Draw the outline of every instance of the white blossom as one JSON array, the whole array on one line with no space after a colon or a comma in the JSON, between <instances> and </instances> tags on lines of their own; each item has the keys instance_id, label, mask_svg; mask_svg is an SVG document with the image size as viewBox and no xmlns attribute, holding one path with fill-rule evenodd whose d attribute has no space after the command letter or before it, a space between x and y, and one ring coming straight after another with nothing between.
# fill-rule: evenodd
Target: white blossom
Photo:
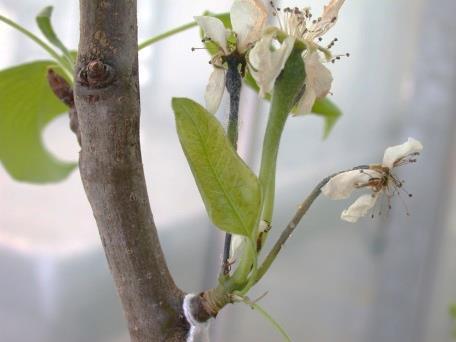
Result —
<instances>
[{"instance_id":1,"label":"white blossom","mask_svg":"<svg viewBox=\"0 0 456 342\"><path fill-rule=\"evenodd\" d=\"M412 138L408 138L408 141L400 145L389 147L385 150L382 164L375 164L360 168L340 173L330 179L326 185L321 190L323 194L330 198L335 200L342 199L349 197L354 190L365 188L371 191L370 193L361 195L350 207L342 212L341 218L346 221L351 222L356 222L361 217L365 216L375 205L378 198L383 194L389 198L402 187L402 182L397 179L392 172L394 168L403 165L416 162L416 158L423 149L422 143Z\"/></svg>"},{"instance_id":2,"label":"white blossom","mask_svg":"<svg viewBox=\"0 0 456 342\"><path fill-rule=\"evenodd\" d=\"M205 95L206 107L210 113L215 113L219 107L225 88L225 75L224 58L233 54L237 54L244 55L261 36L267 19L267 11L261 0L235 0L231 8L230 17L233 31L226 29L222 21L218 18L207 16L201 16L195 17L195 19L207 38L217 45L219 49L218 53L214 56L211 62L214 68L209 80ZM233 46L228 41L229 37L234 33L237 43Z\"/></svg>"},{"instance_id":3,"label":"white blossom","mask_svg":"<svg viewBox=\"0 0 456 342\"><path fill-rule=\"evenodd\" d=\"M321 17L313 19L309 8L300 9L296 8L288 8L280 9L273 6L274 14L278 19L279 27L266 29L264 37L258 42L249 54L249 60L255 70L252 74L260 88L262 95L271 91L274 84L292 50L295 41L302 42L305 47L302 56L306 71L305 88L304 94L298 102L296 110L296 114L305 114L310 112L316 99L326 96L330 91L333 78L329 70L322 63L332 61L341 56L333 56L329 49L334 43L334 39L326 48L318 44L324 34L336 23L339 11L345 0L332 0L325 8ZM275 49L272 43L273 39L280 35L288 37L283 40L279 49ZM264 59L263 63L251 63Z\"/></svg>"}]
</instances>

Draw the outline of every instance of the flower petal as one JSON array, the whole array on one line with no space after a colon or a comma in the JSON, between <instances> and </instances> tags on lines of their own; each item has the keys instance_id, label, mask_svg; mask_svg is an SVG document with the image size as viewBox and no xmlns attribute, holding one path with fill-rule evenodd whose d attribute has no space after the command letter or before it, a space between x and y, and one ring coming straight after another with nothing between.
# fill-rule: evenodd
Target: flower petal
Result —
<instances>
[{"instance_id":1,"label":"flower petal","mask_svg":"<svg viewBox=\"0 0 456 342\"><path fill-rule=\"evenodd\" d=\"M305 65L306 75L305 83L306 87L303 95L297 104L296 113L297 115L301 115L310 113L316 99L322 97L326 96L329 91L330 90L333 78L329 70L321 63L318 51L313 51L309 53L306 50L303 55L303 60Z\"/></svg>"},{"instance_id":2,"label":"flower petal","mask_svg":"<svg viewBox=\"0 0 456 342\"><path fill-rule=\"evenodd\" d=\"M312 109L312 108L317 97L314 90L306 85L306 87L303 95L298 102L296 106L295 116L296 115L302 115L306 114L311 113Z\"/></svg>"},{"instance_id":3,"label":"flower petal","mask_svg":"<svg viewBox=\"0 0 456 342\"><path fill-rule=\"evenodd\" d=\"M323 194L331 199L337 200L342 199L349 197L352 192L361 186L366 185L370 178L375 177L381 177L380 173L374 170L363 169L361 170L352 170L341 173L331 178L325 186L323 186L321 190Z\"/></svg>"},{"instance_id":4,"label":"flower petal","mask_svg":"<svg viewBox=\"0 0 456 342\"><path fill-rule=\"evenodd\" d=\"M220 68L214 68L214 69L210 76L206 90L205 95L206 109L211 113L216 113L219 107L224 92L225 86L225 70Z\"/></svg>"},{"instance_id":5,"label":"flower petal","mask_svg":"<svg viewBox=\"0 0 456 342\"><path fill-rule=\"evenodd\" d=\"M228 53L227 42L228 35L229 33L226 29L222 21L217 18L209 16L197 16L193 18L196 19L195 20L204 32L207 37L217 44L221 47L226 55Z\"/></svg>"},{"instance_id":6,"label":"flower petal","mask_svg":"<svg viewBox=\"0 0 456 342\"><path fill-rule=\"evenodd\" d=\"M237 34L238 42L238 51L242 53L246 51L249 46L259 40L266 22L268 14L267 10L261 0L235 0L231 8L230 15L233 31Z\"/></svg>"},{"instance_id":7,"label":"flower petal","mask_svg":"<svg viewBox=\"0 0 456 342\"><path fill-rule=\"evenodd\" d=\"M351 223L355 223L361 217L365 216L370 209L373 208L378 198L380 193L378 192L376 193L366 194L361 196L347 209L343 211L341 215L341 219Z\"/></svg>"},{"instance_id":8,"label":"flower petal","mask_svg":"<svg viewBox=\"0 0 456 342\"><path fill-rule=\"evenodd\" d=\"M318 21L310 28L306 38L312 40L319 37L323 35L331 29L335 24L337 20L340 9L343 4L346 0L331 0L329 4L324 7L324 10L320 20Z\"/></svg>"},{"instance_id":9,"label":"flower petal","mask_svg":"<svg viewBox=\"0 0 456 342\"><path fill-rule=\"evenodd\" d=\"M245 236L238 235L233 233L230 246L230 251L229 260L230 262L234 262L236 258L237 258L240 251L242 251L243 247L245 244L247 240Z\"/></svg>"},{"instance_id":10,"label":"flower petal","mask_svg":"<svg viewBox=\"0 0 456 342\"><path fill-rule=\"evenodd\" d=\"M272 51L271 48L272 39L274 38L274 33L270 33L263 36L260 41L257 42L249 54L249 65L251 73L260 88L260 96L264 97L266 93L270 93L274 86L276 79L282 70L294 46L295 38L290 36L285 39L279 49Z\"/></svg>"},{"instance_id":11,"label":"flower petal","mask_svg":"<svg viewBox=\"0 0 456 342\"><path fill-rule=\"evenodd\" d=\"M395 162L409 155L414 153L421 152L423 148L422 144L417 140L412 138L408 138L407 142L403 143L404 144L388 147L385 151L382 164L387 167L391 169L395 166Z\"/></svg>"}]
</instances>

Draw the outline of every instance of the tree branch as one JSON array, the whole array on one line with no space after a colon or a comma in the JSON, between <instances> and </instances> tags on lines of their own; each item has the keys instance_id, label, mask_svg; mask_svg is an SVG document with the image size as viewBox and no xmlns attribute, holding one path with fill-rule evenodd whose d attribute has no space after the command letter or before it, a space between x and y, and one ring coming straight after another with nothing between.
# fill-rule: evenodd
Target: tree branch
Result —
<instances>
[{"instance_id":1,"label":"tree branch","mask_svg":"<svg viewBox=\"0 0 456 342\"><path fill-rule=\"evenodd\" d=\"M229 118L227 130L227 136L233 147L237 152L238 137L239 115L240 97L242 85L242 78L239 70L239 66L245 64L244 58L236 53L226 57L226 61L228 66L225 85L230 97L230 105ZM230 233L226 233L225 236L223 252L222 274L228 275L230 271L230 261L229 261L232 236Z\"/></svg>"},{"instance_id":2,"label":"tree branch","mask_svg":"<svg viewBox=\"0 0 456 342\"><path fill-rule=\"evenodd\" d=\"M255 283L257 283L264 275L268 270L286 242L298 225L301 220L313 203L318 197L321 193L321 189L327 184L330 179L339 174L350 170L345 170L333 174L325 178L319 183L317 185L304 201L300 204L297 211L282 233L265 259L261 265L258 269L256 276ZM370 167L366 165L363 165L352 168L351 170L356 170L367 169Z\"/></svg>"},{"instance_id":3,"label":"tree branch","mask_svg":"<svg viewBox=\"0 0 456 342\"><path fill-rule=\"evenodd\" d=\"M80 0L80 38L78 59L76 69L75 100L81 137L80 172L87 196L92 207L108 262L127 318L131 338L134 342L157 341L184 341L189 327L182 313L183 293L176 287L167 267L157 234L148 198L142 163L139 138L140 107L138 77L136 0Z\"/></svg>"}]
</instances>

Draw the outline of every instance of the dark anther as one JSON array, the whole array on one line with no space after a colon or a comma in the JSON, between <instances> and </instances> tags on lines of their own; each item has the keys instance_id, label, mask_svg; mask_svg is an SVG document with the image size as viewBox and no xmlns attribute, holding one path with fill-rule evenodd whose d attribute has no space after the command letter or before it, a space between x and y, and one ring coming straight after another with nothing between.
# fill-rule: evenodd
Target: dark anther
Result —
<instances>
[{"instance_id":1,"label":"dark anther","mask_svg":"<svg viewBox=\"0 0 456 342\"><path fill-rule=\"evenodd\" d=\"M410 198L414 196L412 194L408 194L408 195Z\"/></svg>"},{"instance_id":2,"label":"dark anther","mask_svg":"<svg viewBox=\"0 0 456 342\"><path fill-rule=\"evenodd\" d=\"M107 86L113 81L114 77L114 69L110 66L104 63L100 60L95 60L89 62L86 66L81 69L78 74L78 82L91 88L102 88Z\"/></svg>"}]
</instances>

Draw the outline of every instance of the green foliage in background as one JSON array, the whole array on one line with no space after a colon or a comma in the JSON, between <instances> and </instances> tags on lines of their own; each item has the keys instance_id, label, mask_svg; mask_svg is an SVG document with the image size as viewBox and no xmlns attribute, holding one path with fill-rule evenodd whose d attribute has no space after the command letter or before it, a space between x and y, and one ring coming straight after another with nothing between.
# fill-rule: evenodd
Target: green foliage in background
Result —
<instances>
[{"instance_id":1,"label":"green foliage in background","mask_svg":"<svg viewBox=\"0 0 456 342\"><path fill-rule=\"evenodd\" d=\"M453 320L453 326L452 335L455 340L456 340L456 304L454 304L450 306L449 313Z\"/></svg>"},{"instance_id":2,"label":"green foliage in background","mask_svg":"<svg viewBox=\"0 0 456 342\"><path fill-rule=\"evenodd\" d=\"M56 182L62 180L75 168L77 164L60 161L47 151L42 140L42 132L48 123L61 114L66 112L67 108L58 100L49 87L46 76L48 68L56 64L52 61L36 61L0 71L0 161L12 177L17 180L38 183Z\"/></svg>"}]
</instances>

